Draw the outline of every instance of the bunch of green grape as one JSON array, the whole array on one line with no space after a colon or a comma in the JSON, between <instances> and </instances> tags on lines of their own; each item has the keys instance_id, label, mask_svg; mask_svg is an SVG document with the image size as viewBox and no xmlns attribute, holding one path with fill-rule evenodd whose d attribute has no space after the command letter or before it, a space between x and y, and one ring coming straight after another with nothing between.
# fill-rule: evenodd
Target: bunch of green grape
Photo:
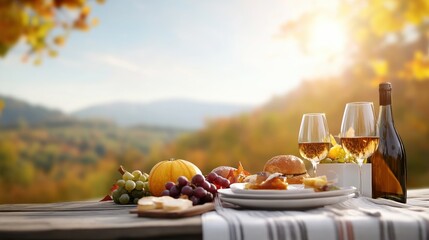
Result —
<instances>
[{"instance_id":1,"label":"bunch of green grape","mask_svg":"<svg viewBox=\"0 0 429 240\"><path fill-rule=\"evenodd\" d=\"M329 151L329 152L326 158L319 162L322 163L357 163L355 158L351 155L345 152L341 145L335 144Z\"/></svg>"},{"instance_id":2,"label":"bunch of green grape","mask_svg":"<svg viewBox=\"0 0 429 240\"><path fill-rule=\"evenodd\" d=\"M117 180L116 184L118 188L112 192L112 197L113 201L117 204L137 204L138 200L143 197L150 195L148 181L149 176L147 173L143 173L139 170L136 170L131 173L126 170L122 176L122 179Z\"/></svg>"}]
</instances>

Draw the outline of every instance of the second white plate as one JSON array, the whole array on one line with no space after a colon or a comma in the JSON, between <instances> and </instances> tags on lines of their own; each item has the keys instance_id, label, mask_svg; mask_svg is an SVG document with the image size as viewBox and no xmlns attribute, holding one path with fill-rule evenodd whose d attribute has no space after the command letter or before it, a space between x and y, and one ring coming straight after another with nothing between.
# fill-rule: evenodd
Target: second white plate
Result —
<instances>
[{"instance_id":1,"label":"second white plate","mask_svg":"<svg viewBox=\"0 0 429 240\"><path fill-rule=\"evenodd\" d=\"M350 194L355 192L356 188L352 186L348 187L341 187L340 189L336 190L320 192L315 192L311 189L308 191L301 191L295 190L297 191L283 190L273 190L266 192L266 190L250 190L250 192L243 192L248 190L234 191L234 188L228 189L218 189L218 193L222 196L232 198L257 199L299 199L316 198L338 196L342 196Z\"/></svg>"},{"instance_id":2,"label":"second white plate","mask_svg":"<svg viewBox=\"0 0 429 240\"><path fill-rule=\"evenodd\" d=\"M222 201L238 205L242 207L261 209L302 209L309 208L320 207L341 202L351 198L354 196L354 192L352 194L337 196L317 198L299 199L256 199L234 198L226 197L222 195L221 196Z\"/></svg>"},{"instance_id":3,"label":"second white plate","mask_svg":"<svg viewBox=\"0 0 429 240\"><path fill-rule=\"evenodd\" d=\"M287 190L264 189L245 189L245 183L234 183L230 185L230 187L231 191L235 193L254 195L263 195L267 194L280 195L284 195L300 193L308 193L313 192L315 191L311 188L304 188L304 184L289 184Z\"/></svg>"}]
</instances>

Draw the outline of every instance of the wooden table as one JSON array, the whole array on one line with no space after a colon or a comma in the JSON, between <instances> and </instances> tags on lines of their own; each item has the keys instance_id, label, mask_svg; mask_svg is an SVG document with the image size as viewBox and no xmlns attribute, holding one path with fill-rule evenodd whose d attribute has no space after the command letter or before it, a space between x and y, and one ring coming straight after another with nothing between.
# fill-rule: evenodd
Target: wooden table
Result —
<instances>
[{"instance_id":1,"label":"wooden table","mask_svg":"<svg viewBox=\"0 0 429 240\"><path fill-rule=\"evenodd\" d=\"M130 210L135 209L135 205L117 205L111 202L85 201L83 202L74 202L43 204L10 204L0 205L0 239L191 239L202 239L202 224L200 216L178 219L161 219L143 218L139 217L135 214L130 214Z\"/></svg>"},{"instance_id":2,"label":"wooden table","mask_svg":"<svg viewBox=\"0 0 429 240\"><path fill-rule=\"evenodd\" d=\"M371 236L359 239L420 239L429 239L429 188L408 191L408 201L406 205L383 199L353 198L333 205L301 211L263 211L255 212L245 209L218 208L218 212L209 213L203 217L199 216L177 219L165 219L143 218L129 212L137 207L133 205L117 205L112 202L87 201L45 204L10 204L0 205L0 240L9 239L203 239L203 225L207 237L218 240L221 234L230 232L233 228L237 233L245 228L246 233L266 228L284 230L275 227L277 223L285 224L291 235L297 229L303 234L301 239L317 239L332 235L331 239L339 239L341 235L345 240L349 236ZM321 221L315 225L313 221ZM257 221L261 225L254 225Z\"/></svg>"}]
</instances>

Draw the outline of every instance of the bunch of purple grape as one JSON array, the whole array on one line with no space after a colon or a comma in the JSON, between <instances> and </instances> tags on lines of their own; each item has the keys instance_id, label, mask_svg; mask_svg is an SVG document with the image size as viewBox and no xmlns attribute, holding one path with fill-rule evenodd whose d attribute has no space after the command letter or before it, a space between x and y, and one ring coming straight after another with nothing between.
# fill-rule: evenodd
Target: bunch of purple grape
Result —
<instances>
[{"instance_id":1,"label":"bunch of purple grape","mask_svg":"<svg viewBox=\"0 0 429 240\"><path fill-rule=\"evenodd\" d=\"M167 182L165 185L165 189L162 193L163 196L170 196L174 198L177 198L185 196L192 201L193 205L203 204L208 202L212 202L214 198L217 193L217 188L215 184L210 182L205 179L203 175L199 174L195 174L192 178L190 182L185 176L181 176L177 179L177 183L171 182Z\"/></svg>"},{"instance_id":2,"label":"bunch of purple grape","mask_svg":"<svg viewBox=\"0 0 429 240\"><path fill-rule=\"evenodd\" d=\"M217 189L225 188L229 188L230 186L230 181L227 179L221 176L214 172L211 172L207 175L206 180L210 183L211 183L215 185Z\"/></svg>"}]
</instances>

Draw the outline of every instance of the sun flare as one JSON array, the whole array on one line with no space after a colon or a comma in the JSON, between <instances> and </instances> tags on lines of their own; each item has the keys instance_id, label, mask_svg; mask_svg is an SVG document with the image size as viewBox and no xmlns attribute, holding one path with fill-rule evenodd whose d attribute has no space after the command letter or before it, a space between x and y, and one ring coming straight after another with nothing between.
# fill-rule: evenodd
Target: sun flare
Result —
<instances>
[{"instance_id":1,"label":"sun flare","mask_svg":"<svg viewBox=\"0 0 429 240\"><path fill-rule=\"evenodd\" d=\"M334 19L326 18L317 18L311 26L309 32L308 46L308 50L312 53L331 55L336 55L341 53L345 49L346 45L346 33L345 28L340 21Z\"/></svg>"}]
</instances>

